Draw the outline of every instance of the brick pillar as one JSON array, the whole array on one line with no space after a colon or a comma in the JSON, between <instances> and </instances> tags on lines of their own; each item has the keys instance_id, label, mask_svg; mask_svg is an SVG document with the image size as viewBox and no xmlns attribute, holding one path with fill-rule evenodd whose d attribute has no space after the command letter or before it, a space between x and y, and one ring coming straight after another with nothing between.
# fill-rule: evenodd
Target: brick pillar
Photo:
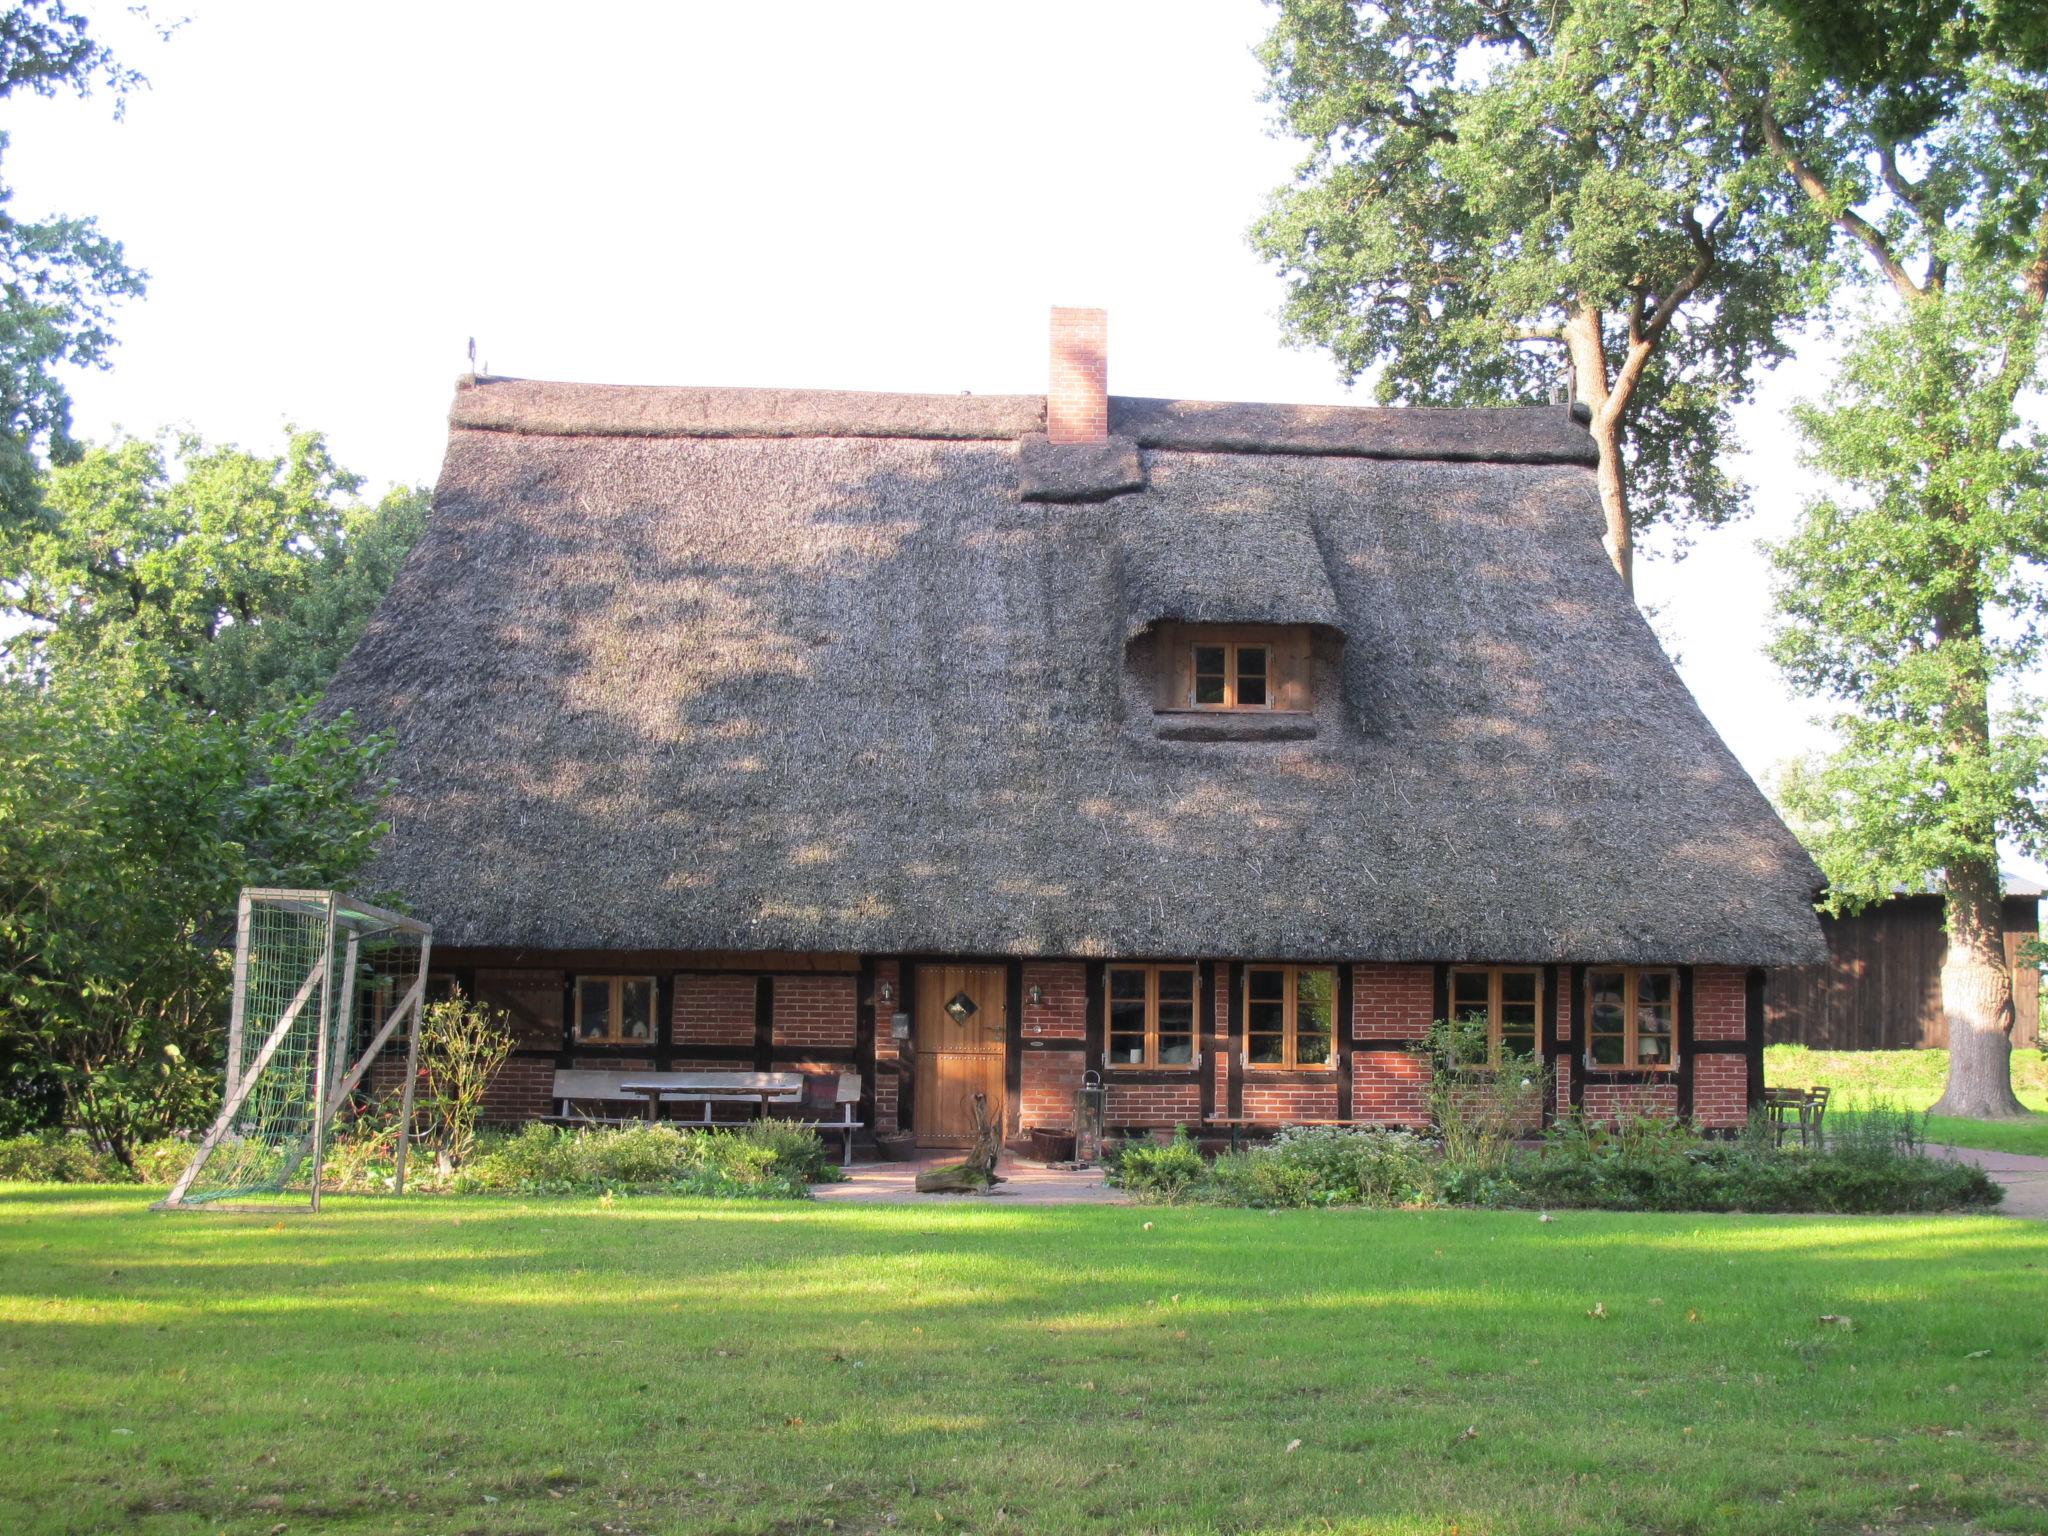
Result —
<instances>
[{"instance_id":1,"label":"brick pillar","mask_svg":"<svg viewBox=\"0 0 2048 1536\"><path fill-rule=\"evenodd\" d=\"M1051 312L1050 378L1047 399L1047 437L1054 444L1099 443L1108 438L1106 311L1100 309L1054 308Z\"/></svg>"}]
</instances>

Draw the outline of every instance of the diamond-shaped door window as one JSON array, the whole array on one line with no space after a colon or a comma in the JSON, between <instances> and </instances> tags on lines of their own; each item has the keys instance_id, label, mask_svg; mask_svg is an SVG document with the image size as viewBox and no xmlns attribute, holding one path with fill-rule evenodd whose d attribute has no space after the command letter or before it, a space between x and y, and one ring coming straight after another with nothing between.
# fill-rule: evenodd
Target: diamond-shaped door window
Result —
<instances>
[{"instance_id":1,"label":"diamond-shaped door window","mask_svg":"<svg viewBox=\"0 0 2048 1536\"><path fill-rule=\"evenodd\" d=\"M963 991L955 994L944 1006L945 1011L958 1023L963 1024L978 1011L978 1005Z\"/></svg>"}]
</instances>

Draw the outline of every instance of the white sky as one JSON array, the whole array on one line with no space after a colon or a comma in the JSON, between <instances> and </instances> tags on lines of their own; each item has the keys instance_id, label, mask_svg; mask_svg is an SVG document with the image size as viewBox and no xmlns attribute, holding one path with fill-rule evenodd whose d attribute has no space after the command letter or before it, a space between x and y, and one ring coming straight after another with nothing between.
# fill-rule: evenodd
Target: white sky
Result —
<instances>
[{"instance_id":1,"label":"white sky","mask_svg":"<svg viewBox=\"0 0 2048 1536\"><path fill-rule=\"evenodd\" d=\"M1258 0L1038 0L1029 6L950 3L611 4L189 0L190 22L164 43L109 4L92 7L104 36L153 81L114 123L107 100L11 103L5 114L16 215L95 214L151 275L149 296L123 313L114 371L77 380L77 429L87 437L189 424L210 438L274 450L285 422L324 429L342 462L382 484L433 480L468 336L492 371L565 380L994 392L1042 392L1049 304L1108 307L1113 391L1198 398L1370 403L1340 388L1327 356L1282 349L1275 318L1283 288L1250 251L1244 232L1297 153L1270 134L1253 47L1268 23ZM1646 561L1638 588L1702 705L1753 775L1821 739L1761 653L1769 600L1755 539L1787 529L1803 484L1783 410L1823 377L1814 361L1788 367L1741 418L1758 513L1748 524L1701 536L1689 559Z\"/></svg>"}]
</instances>

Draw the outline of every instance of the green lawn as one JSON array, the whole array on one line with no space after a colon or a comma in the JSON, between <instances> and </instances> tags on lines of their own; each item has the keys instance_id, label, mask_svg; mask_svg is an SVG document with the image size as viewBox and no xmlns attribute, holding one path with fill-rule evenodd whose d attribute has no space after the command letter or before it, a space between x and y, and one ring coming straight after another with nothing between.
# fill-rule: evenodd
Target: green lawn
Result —
<instances>
[{"instance_id":1,"label":"green lawn","mask_svg":"<svg viewBox=\"0 0 2048 1536\"><path fill-rule=\"evenodd\" d=\"M1941 1095L1947 1071L1947 1051L1935 1050L1854 1052L1810 1050L1798 1045L1776 1045L1765 1049L1765 1075L1768 1086L1807 1087L1824 1083L1836 1090L1830 1117L1840 1109L1853 1113L1858 1106L1879 1101L1918 1111L1930 1107ZM2048 1103L2048 1054L2036 1048L2013 1052L2013 1081L2019 1098L2034 1114L2025 1121L1985 1121L1933 1116L1928 1123L1929 1139L1958 1146L2048 1156Z\"/></svg>"},{"instance_id":2,"label":"green lawn","mask_svg":"<svg viewBox=\"0 0 2048 1536\"><path fill-rule=\"evenodd\" d=\"M686 1201L336 1200L322 1217L150 1215L137 1191L11 1187L0 1191L0 1531L37 1532L883 1532L1579 1532L2048 1531L2048 1226L1996 1218L1837 1219L1349 1212L1283 1214L1181 1209L708 1205Z\"/></svg>"}]
</instances>

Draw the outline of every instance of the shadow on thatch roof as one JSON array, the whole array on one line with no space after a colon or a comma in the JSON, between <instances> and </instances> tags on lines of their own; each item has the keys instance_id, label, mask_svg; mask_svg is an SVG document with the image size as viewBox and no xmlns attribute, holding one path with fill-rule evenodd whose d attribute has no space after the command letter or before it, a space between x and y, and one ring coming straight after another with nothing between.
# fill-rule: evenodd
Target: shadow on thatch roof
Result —
<instances>
[{"instance_id":1,"label":"shadow on thatch roof","mask_svg":"<svg viewBox=\"0 0 2048 1536\"><path fill-rule=\"evenodd\" d=\"M1044 430L1042 398L612 388L483 379L460 391L431 525L328 698L398 738L390 835L376 877L407 894L447 943L561 947L1775 963L1819 958L1814 868L1708 725L1605 563L1589 438L1562 411L1356 410L1112 400L1111 430L1139 446L1144 488L1098 501L1020 500L1020 441ZM1324 708L1342 721L1311 740L1210 743L1157 740L1123 680L1127 641L1165 617L1303 623L1332 638Z\"/></svg>"}]
</instances>

